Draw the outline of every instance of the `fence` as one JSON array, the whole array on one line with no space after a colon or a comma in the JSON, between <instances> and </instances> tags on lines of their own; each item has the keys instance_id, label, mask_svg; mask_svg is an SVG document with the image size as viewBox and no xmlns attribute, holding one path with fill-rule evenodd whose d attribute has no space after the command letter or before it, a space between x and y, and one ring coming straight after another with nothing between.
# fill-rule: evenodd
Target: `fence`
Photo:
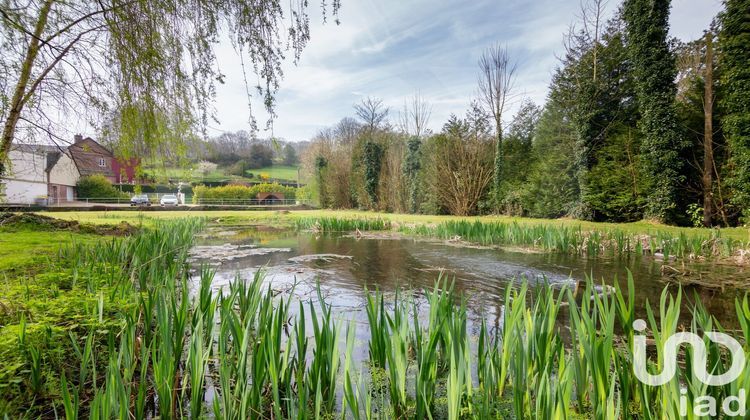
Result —
<instances>
[{"instance_id":1,"label":"fence","mask_svg":"<svg viewBox=\"0 0 750 420\"><path fill-rule=\"evenodd\" d=\"M284 199L210 199L200 198L194 200L194 204L203 205L224 205L247 206L259 206L278 205L282 206L303 205L310 205L312 200Z\"/></svg>"},{"instance_id":2,"label":"fence","mask_svg":"<svg viewBox=\"0 0 750 420\"><path fill-rule=\"evenodd\" d=\"M196 199L194 203L191 196L185 196L185 202L181 202L180 205L191 205L189 204L204 205L239 206L281 206L312 205L312 200L278 199ZM101 204L131 204L130 198L108 197L78 197L75 201L50 203L50 205ZM175 194L169 194L153 193L155 194L146 194L149 198L150 205L160 205L161 196Z\"/></svg>"}]
</instances>

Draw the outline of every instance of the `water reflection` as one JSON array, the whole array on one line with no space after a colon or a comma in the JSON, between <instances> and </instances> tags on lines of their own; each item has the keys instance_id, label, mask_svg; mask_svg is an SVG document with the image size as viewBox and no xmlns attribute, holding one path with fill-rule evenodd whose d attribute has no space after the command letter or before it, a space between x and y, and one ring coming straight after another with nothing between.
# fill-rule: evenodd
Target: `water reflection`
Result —
<instances>
[{"instance_id":1,"label":"water reflection","mask_svg":"<svg viewBox=\"0 0 750 420\"><path fill-rule=\"evenodd\" d=\"M504 291L508 283L525 278L531 283L549 282L557 287L572 286L590 276L609 285L616 279L624 286L629 270L634 275L637 315L644 318L646 300L658 305L659 296L666 283L661 262L646 258L601 258L594 260L563 255L452 246L444 243L404 238L370 239L339 235L318 235L257 227L234 227L208 231L198 242L198 247L236 245L252 251L223 260L209 254L195 255L196 261L207 261L216 265L215 290L223 289L236 277L247 279L263 267L267 273L266 281L273 289L288 290L296 283L296 293L303 297L314 297L315 284L319 281L327 300L342 312L359 312L364 302L365 289L378 290L391 294L400 289L417 291L432 287L440 274L455 280L455 287L467 300L470 314L474 319L485 318L489 325L499 326ZM686 303L698 295L707 309L725 326L734 326L735 320L733 300L738 291L691 287L685 289ZM716 264L685 264L669 270L667 274L678 272L699 277L703 280L725 276L750 279L746 269ZM294 258L311 255L319 257Z\"/></svg>"}]
</instances>

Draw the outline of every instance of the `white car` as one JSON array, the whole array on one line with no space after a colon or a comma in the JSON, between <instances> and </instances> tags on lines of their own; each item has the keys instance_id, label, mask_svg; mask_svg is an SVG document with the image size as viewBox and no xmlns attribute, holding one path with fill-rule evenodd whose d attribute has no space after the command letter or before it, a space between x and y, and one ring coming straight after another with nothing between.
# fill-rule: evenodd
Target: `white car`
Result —
<instances>
[{"instance_id":1,"label":"white car","mask_svg":"<svg viewBox=\"0 0 750 420\"><path fill-rule=\"evenodd\" d=\"M169 194L161 197L160 201L160 205L163 206L177 206L180 204L176 195Z\"/></svg>"}]
</instances>

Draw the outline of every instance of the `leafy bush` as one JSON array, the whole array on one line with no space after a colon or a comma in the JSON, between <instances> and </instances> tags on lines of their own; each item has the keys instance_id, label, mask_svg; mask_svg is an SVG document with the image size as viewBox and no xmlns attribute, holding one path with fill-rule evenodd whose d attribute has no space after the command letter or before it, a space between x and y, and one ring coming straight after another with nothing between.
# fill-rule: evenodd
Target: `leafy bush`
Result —
<instances>
[{"instance_id":1,"label":"leafy bush","mask_svg":"<svg viewBox=\"0 0 750 420\"><path fill-rule=\"evenodd\" d=\"M209 187L201 185L193 187L193 202L198 203L202 200L230 199L235 200L239 199L244 200L256 199L258 193L265 192L275 192L284 194L285 199L296 199L297 188L284 186L274 183L273 184L265 183L252 186L238 185L231 185L216 187Z\"/></svg>"},{"instance_id":2,"label":"leafy bush","mask_svg":"<svg viewBox=\"0 0 750 420\"><path fill-rule=\"evenodd\" d=\"M225 172L228 175L233 175L242 177L246 177L246 171L250 168L250 164L247 160L241 159L236 162L227 168Z\"/></svg>"},{"instance_id":3,"label":"leafy bush","mask_svg":"<svg viewBox=\"0 0 750 420\"><path fill-rule=\"evenodd\" d=\"M134 193L138 194L141 193L145 194L162 193L166 193L175 194L178 188L177 185L163 184L140 184L136 185L130 184L114 184L115 188L126 193ZM192 195L192 186L183 184L181 188L181 192L187 195Z\"/></svg>"},{"instance_id":4,"label":"leafy bush","mask_svg":"<svg viewBox=\"0 0 750 420\"><path fill-rule=\"evenodd\" d=\"M107 199L112 198L127 198L130 196L120 191L113 186L108 179L101 175L89 175L80 178L76 185L78 197L85 198Z\"/></svg>"}]
</instances>

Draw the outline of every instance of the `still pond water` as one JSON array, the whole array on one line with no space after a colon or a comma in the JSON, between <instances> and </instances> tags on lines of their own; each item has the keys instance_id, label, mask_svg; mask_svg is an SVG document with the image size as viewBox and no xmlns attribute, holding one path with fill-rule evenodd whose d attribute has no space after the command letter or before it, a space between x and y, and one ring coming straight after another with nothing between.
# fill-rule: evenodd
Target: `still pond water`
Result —
<instances>
[{"instance_id":1,"label":"still pond water","mask_svg":"<svg viewBox=\"0 0 750 420\"><path fill-rule=\"evenodd\" d=\"M259 270L265 271L265 282L275 291L284 293L292 290L303 301L316 300L316 284L320 283L321 293L341 319L365 324L356 334L366 340L367 335L365 305L367 289L383 291L392 303L397 289L407 294L413 290L417 303L422 289L433 287L440 275L455 282L455 288L466 300L471 328L477 329L481 318L491 327L499 327L502 317L504 291L508 284L526 279L531 284L547 282L558 288L573 287L589 275L599 283L613 284L616 277L625 288L628 269L634 276L637 317L645 317L645 302L658 305L659 295L667 284L666 279L699 279L704 282L718 282L726 278L750 281L750 273L746 268L716 264L685 264L673 261L668 264L649 258L598 258L594 260L580 257L506 249L493 249L461 246L457 244L392 235L360 238L349 235L324 235L305 232L277 230L261 226L235 226L209 229L200 236L192 252L194 264L209 263L216 271L213 286L216 291L227 290L229 283L237 278L248 280ZM709 311L726 327L735 327L733 299L745 292L732 289L685 287L685 296L691 301L697 295ZM688 315L686 306L682 315Z\"/></svg>"}]
</instances>

